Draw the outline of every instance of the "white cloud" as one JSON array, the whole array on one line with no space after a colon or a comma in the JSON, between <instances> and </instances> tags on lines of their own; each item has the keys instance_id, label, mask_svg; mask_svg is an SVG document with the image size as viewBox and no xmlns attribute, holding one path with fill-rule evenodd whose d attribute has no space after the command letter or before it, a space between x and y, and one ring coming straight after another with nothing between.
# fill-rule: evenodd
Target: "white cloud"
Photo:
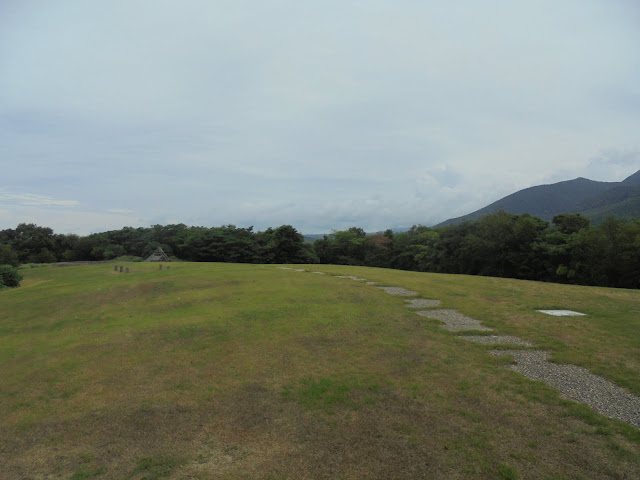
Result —
<instances>
[{"instance_id":1,"label":"white cloud","mask_svg":"<svg viewBox=\"0 0 640 480\"><path fill-rule=\"evenodd\" d=\"M190 0L178 3L114 0L106 4L77 0L46 2L8 0L0 3L0 172L5 211L20 204L54 228L98 228L91 215L112 229L115 219L133 223L146 221L271 226L290 223L313 232L359 223L368 229L435 222L470 212L522 187L583 176L601 180L622 180L640 167L637 127L640 123L640 63L634 47L640 43L636 6L630 2L584 0L524 2L392 2L377 0L366 2L217 2ZM83 207L76 217L59 213Z\"/></svg>"},{"instance_id":2,"label":"white cloud","mask_svg":"<svg viewBox=\"0 0 640 480\"><path fill-rule=\"evenodd\" d=\"M134 210L124 209L107 209L107 212L117 214L122 214L126 215L127 214L132 214L136 212Z\"/></svg>"},{"instance_id":3,"label":"white cloud","mask_svg":"<svg viewBox=\"0 0 640 480\"><path fill-rule=\"evenodd\" d=\"M130 215L99 212L65 208L59 209L53 208L41 209L28 206L17 205L8 209L0 208L0 229L13 228L20 223L32 223L53 228L56 233L72 233L83 235L105 231L119 229L125 226L141 227L150 225L148 219Z\"/></svg>"},{"instance_id":4,"label":"white cloud","mask_svg":"<svg viewBox=\"0 0 640 480\"><path fill-rule=\"evenodd\" d=\"M53 206L74 207L78 205L78 201L72 200L58 200L43 195L33 194L18 194L8 193L0 191L0 201L4 200L11 202L15 202L21 205L30 206Z\"/></svg>"}]
</instances>

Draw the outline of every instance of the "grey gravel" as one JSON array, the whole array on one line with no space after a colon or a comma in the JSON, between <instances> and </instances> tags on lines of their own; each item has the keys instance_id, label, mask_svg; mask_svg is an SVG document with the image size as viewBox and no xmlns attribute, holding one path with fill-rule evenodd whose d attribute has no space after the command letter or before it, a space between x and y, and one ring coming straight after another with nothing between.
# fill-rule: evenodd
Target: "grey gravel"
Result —
<instances>
[{"instance_id":1,"label":"grey gravel","mask_svg":"<svg viewBox=\"0 0 640 480\"><path fill-rule=\"evenodd\" d=\"M325 273L326 272L315 271L310 272L314 274L324 275Z\"/></svg>"},{"instance_id":2,"label":"grey gravel","mask_svg":"<svg viewBox=\"0 0 640 480\"><path fill-rule=\"evenodd\" d=\"M371 281L366 282L367 285L375 285L379 282Z\"/></svg>"},{"instance_id":3,"label":"grey gravel","mask_svg":"<svg viewBox=\"0 0 640 480\"><path fill-rule=\"evenodd\" d=\"M357 276L339 275L335 276L338 278L349 279L359 281L364 281L367 279L357 277Z\"/></svg>"},{"instance_id":4,"label":"grey gravel","mask_svg":"<svg viewBox=\"0 0 640 480\"><path fill-rule=\"evenodd\" d=\"M605 416L621 420L634 426L640 428L640 397L631 394L620 387L602 377L592 374L585 368L573 365L561 365L547 362L548 352L532 350L516 350L514 351L491 351L495 355L509 355L514 357L515 364L509 366L509 368L520 373L529 378L542 381L559 390L566 398L586 404Z\"/></svg>"},{"instance_id":5,"label":"grey gravel","mask_svg":"<svg viewBox=\"0 0 640 480\"><path fill-rule=\"evenodd\" d=\"M526 341L514 336L485 335L462 335L459 337L469 341L479 343L490 344L531 346L535 345L530 342Z\"/></svg>"},{"instance_id":6,"label":"grey gravel","mask_svg":"<svg viewBox=\"0 0 640 480\"><path fill-rule=\"evenodd\" d=\"M405 289L401 287L385 286L378 287L378 288L382 289L387 293L392 295L405 296L417 296L418 292L413 291Z\"/></svg>"},{"instance_id":7,"label":"grey gravel","mask_svg":"<svg viewBox=\"0 0 640 480\"><path fill-rule=\"evenodd\" d=\"M293 270L292 268L286 267L277 267L278 269L285 270Z\"/></svg>"},{"instance_id":8,"label":"grey gravel","mask_svg":"<svg viewBox=\"0 0 640 480\"><path fill-rule=\"evenodd\" d=\"M437 306L441 303L439 300L431 299L411 299L406 301L408 308L423 308Z\"/></svg>"},{"instance_id":9,"label":"grey gravel","mask_svg":"<svg viewBox=\"0 0 640 480\"><path fill-rule=\"evenodd\" d=\"M444 324L442 327L450 331L464 331L468 330L489 331L493 329L482 325L479 321L463 315L455 310L449 309L442 309L438 310L431 310L417 311L416 313L421 316L442 321Z\"/></svg>"}]
</instances>

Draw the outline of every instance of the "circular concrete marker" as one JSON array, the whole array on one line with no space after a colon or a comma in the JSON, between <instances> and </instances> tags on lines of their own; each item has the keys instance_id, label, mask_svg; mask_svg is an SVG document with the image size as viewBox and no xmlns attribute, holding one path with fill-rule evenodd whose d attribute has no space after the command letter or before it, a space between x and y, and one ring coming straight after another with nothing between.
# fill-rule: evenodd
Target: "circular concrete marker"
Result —
<instances>
[{"instance_id":1,"label":"circular concrete marker","mask_svg":"<svg viewBox=\"0 0 640 480\"><path fill-rule=\"evenodd\" d=\"M586 316L586 314L569 310L535 310L537 311L544 314L554 316Z\"/></svg>"}]
</instances>

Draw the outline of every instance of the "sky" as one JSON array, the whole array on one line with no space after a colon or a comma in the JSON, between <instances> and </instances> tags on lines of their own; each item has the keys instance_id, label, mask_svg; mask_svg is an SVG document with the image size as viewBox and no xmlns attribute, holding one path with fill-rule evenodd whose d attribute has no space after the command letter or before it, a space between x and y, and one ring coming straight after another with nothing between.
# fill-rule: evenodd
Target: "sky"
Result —
<instances>
[{"instance_id":1,"label":"sky","mask_svg":"<svg viewBox=\"0 0 640 480\"><path fill-rule=\"evenodd\" d=\"M485 0L386 0L309 2L297 0L111 0L103 3L80 0L1 0L0 5L0 230L31 222L53 228L55 232L85 234L116 229L175 223L208 226L233 225L261 230L287 224L308 235L357 226L371 231L431 224L469 213L522 188L581 177L618 182L640 169L640 4L635 0Z\"/></svg>"}]
</instances>

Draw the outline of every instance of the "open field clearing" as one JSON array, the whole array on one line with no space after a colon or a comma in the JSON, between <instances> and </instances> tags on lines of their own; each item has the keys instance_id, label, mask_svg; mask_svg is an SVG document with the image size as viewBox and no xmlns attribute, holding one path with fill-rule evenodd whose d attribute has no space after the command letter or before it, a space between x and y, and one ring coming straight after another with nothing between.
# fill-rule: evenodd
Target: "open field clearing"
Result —
<instances>
[{"instance_id":1,"label":"open field clearing","mask_svg":"<svg viewBox=\"0 0 640 480\"><path fill-rule=\"evenodd\" d=\"M552 362L581 366L640 396L640 291L571 286L492 278L430 274L359 267L316 265L284 270L271 265L176 263L160 271L157 264L128 263L131 273L118 273L108 264L62 268L46 267L23 270L22 287L0 292L0 479L289 479L320 478L625 479L640 478L640 430L626 423L604 417L587 406L564 399L557 390L509 369L512 357L491 355L491 350L546 350ZM471 332L446 331L440 321L416 314L409 297L389 295L380 286L401 287L431 301L413 302L416 308L454 310L491 328L487 335L516 337L536 346L489 344L459 338ZM538 308L580 311L586 316L557 317L540 314Z\"/></svg>"}]
</instances>

